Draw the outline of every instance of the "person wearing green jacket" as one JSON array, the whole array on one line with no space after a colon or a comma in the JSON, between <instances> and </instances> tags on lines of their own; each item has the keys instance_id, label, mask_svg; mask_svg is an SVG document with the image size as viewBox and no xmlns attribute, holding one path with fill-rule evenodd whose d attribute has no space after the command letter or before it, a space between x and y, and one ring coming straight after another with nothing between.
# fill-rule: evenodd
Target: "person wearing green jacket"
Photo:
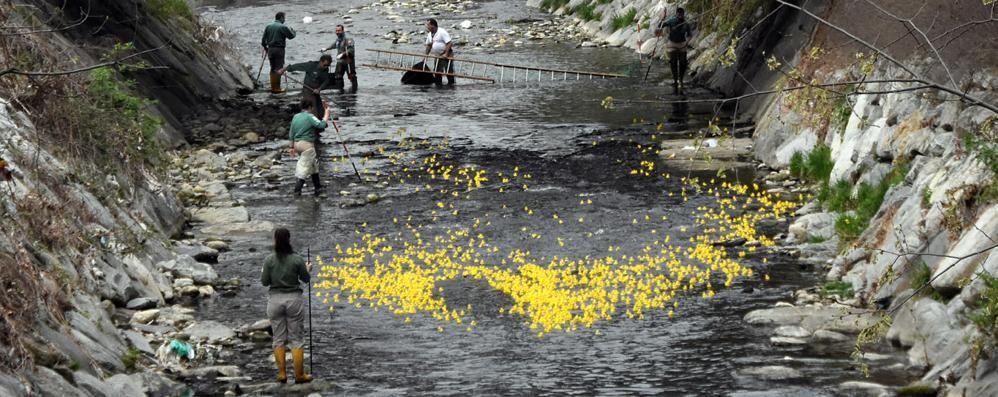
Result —
<instances>
[{"instance_id":1,"label":"person wearing green jacket","mask_svg":"<svg viewBox=\"0 0 998 397\"><path fill-rule=\"evenodd\" d=\"M323 54L318 61L312 61L293 64L279 71L279 75L289 72L305 72L302 90L302 99L313 103L313 111L316 117L322 117L323 102L321 98L321 91L330 86L331 86L335 77L329 73L329 68L332 63L332 56L328 54Z\"/></svg>"},{"instance_id":2,"label":"person wearing green jacket","mask_svg":"<svg viewBox=\"0 0 998 397\"><path fill-rule=\"evenodd\" d=\"M274 356L278 368L277 383L287 383L286 354L288 347L291 349L296 383L306 383L312 381L312 375L304 373L304 326L306 301L303 297L302 282L308 283L313 266L310 260L295 254L290 242L290 232L285 228L277 228L274 232L274 252L266 257L261 275L261 283L269 288L267 308L267 314L272 326Z\"/></svg>"},{"instance_id":3,"label":"person wearing green jacket","mask_svg":"<svg viewBox=\"0 0 998 397\"><path fill-rule=\"evenodd\" d=\"M272 93L280 93L284 92L281 86L278 71L284 67L286 40L295 38L296 34L294 30L285 24L285 16L284 12L278 12L275 17L274 21L270 23L265 27L261 43L264 52L268 57L270 64L270 80Z\"/></svg>"},{"instance_id":4,"label":"person wearing green jacket","mask_svg":"<svg viewBox=\"0 0 998 397\"><path fill-rule=\"evenodd\" d=\"M300 105L301 112L295 115L292 120L289 133L290 151L292 156L298 155L298 160L295 171L296 181L294 192L296 196L300 195L305 182L305 178L311 178L315 196L320 196L321 188L318 166L317 142L319 132L327 127L327 123L330 118L330 108L328 103L324 104L324 114L321 120L314 115L314 103L302 99Z\"/></svg>"}]
</instances>

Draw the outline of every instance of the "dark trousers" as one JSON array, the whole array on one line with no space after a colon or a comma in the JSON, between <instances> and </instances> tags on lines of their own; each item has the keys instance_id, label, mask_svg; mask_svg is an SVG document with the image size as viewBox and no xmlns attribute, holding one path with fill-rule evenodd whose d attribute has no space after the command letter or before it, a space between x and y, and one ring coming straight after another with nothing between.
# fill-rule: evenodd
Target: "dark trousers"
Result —
<instances>
[{"instance_id":1,"label":"dark trousers","mask_svg":"<svg viewBox=\"0 0 998 397\"><path fill-rule=\"evenodd\" d=\"M269 47L268 52L268 57L270 65L270 73L276 73L278 69L283 68L285 63L285 48L281 47Z\"/></svg>"},{"instance_id":2,"label":"dark trousers","mask_svg":"<svg viewBox=\"0 0 998 397\"><path fill-rule=\"evenodd\" d=\"M675 82L682 82L686 73L688 65L687 52L684 50L669 51L669 56L670 68Z\"/></svg>"},{"instance_id":3,"label":"dark trousers","mask_svg":"<svg viewBox=\"0 0 998 397\"><path fill-rule=\"evenodd\" d=\"M339 83L342 84L344 80L343 79L344 74L348 77L352 85L357 85L357 77L355 63L353 59L343 62L337 62L334 74Z\"/></svg>"},{"instance_id":4,"label":"dark trousers","mask_svg":"<svg viewBox=\"0 0 998 397\"><path fill-rule=\"evenodd\" d=\"M451 59L445 59L441 58L436 60L436 65L435 72L454 73L453 63ZM443 74L434 74L434 83L438 85L442 83ZM456 78L451 75L447 75L448 84L455 84Z\"/></svg>"}]
</instances>

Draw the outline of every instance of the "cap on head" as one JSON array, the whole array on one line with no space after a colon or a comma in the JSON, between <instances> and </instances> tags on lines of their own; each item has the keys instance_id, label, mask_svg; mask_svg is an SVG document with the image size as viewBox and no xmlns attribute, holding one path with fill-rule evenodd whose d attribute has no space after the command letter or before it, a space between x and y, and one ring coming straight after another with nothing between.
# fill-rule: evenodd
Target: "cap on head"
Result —
<instances>
[{"instance_id":1,"label":"cap on head","mask_svg":"<svg viewBox=\"0 0 998 397\"><path fill-rule=\"evenodd\" d=\"M312 101L303 99L302 101L301 99L299 106L302 111L311 110L313 106L313 105Z\"/></svg>"},{"instance_id":2,"label":"cap on head","mask_svg":"<svg viewBox=\"0 0 998 397\"><path fill-rule=\"evenodd\" d=\"M284 21L285 19L285 13L283 12L277 12L275 18L277 20Z\"/></svg>"}]
</instances>

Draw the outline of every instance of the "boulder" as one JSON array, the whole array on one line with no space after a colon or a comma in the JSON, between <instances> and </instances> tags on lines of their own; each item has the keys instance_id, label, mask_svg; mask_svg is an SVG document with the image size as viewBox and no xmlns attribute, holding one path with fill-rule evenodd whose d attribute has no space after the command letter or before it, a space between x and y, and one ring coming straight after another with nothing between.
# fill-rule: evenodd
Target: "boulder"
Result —
<instances>
[{"instance_id":1,"label":"boulder","mask_svg":"<svg viewBox=\"0 0 998 397\"><path fill-rule=\"evenodd\" d=\"M125 374L117 374L107 379L106 383L110 385L115 391L115 396L141 396L146 395L144 385L141 378L132 376Z\"/></svg>"},{"instance_id":2,"label":"boulder","mask_svg":"<svg viewBox=\"0 0 998 397\"><path fill-rule=\"evenodd\" d=\"M272 222L255 220L247 222L221 224L202 227L201 232L205 235L213 237L225 237L259 235L267 235L273 232L275 226Z\"/></svg>"},{"instance_id":3,"label":"boulder","mask_svg":"<svg viewBox=\"0 0 998 397\"><path fill-rule=\"evenodd\" d=\"M843 334L837 332L820 329L813 333L812 337L815 342L826 343L830 343L851 341L851 338Z\"/></svg>"},{"instance_id":4,"label":"boulder","mask_svg":"<svg viewBox=\"0 0 998 397\"><path fill-rule=\"evenodd\" d=\"M838 387L838 391L844 395L860 397L889 397L893 395L888 387L883 385L870 382L852 381L842 382Z\"/></svg>"},{"instance_id":5,"label":"boulder","mask_svg":"<svg viewBox=\"0 0 998 397\"><path fill-rule=\"evenodd\" d=\"M206 246L219 252L225 252L230 250L229 244L224 241L212 239L214 240L208 240L204 243Z\"/></svg>"},{"instance_id":6,"label":"boulder","mask_svg":"<svg viewBox=\"0 0 998 397\"><path fill-rule=\"evenodd\" d=\"M174 305L176 306L167 307L162 309L157 320L158 323L180 327L186 324L194 321L193 313L196 312L192 309Z\"/></svg>"},{"instance_id":7,"label":"boulder","mask_svg":"<svg viewBox=\"0 0 998 397\"><path fill-rule=\"evenodd\" d=\"M132 347L140 351L140 352L152 355L155 353L148 341L143 335L135 331L129 330L121 331Z\"/></svg>"},{"instance_id":8,"label":"boulder","mask_svg":"<svg viewBox=\"0 0 998 397\"><path fill-rule=\"evenodd\" d=\"M781 337L800 338L805 338L810 337L812 333L800 326L787 325L785 326L779 326L774 330L774 334Z\"/></svg>"},{"instance_id":9,"label":"boulder","mask_svg":"<svg viewBox=\"0 0 998 397\"><path fill-rule=\"evenodd\" d=\"M941 292L959 290L964 279L970 279L979 269L987 255L978 255L962 260L956 259L980 251L995 244L992 238L998 234L998 205L992 205L984 211L974 222L976 227L968 227L956 244L936 266L933 273L932 287Z\"/></svg>"},{"instance_id":10,"label":"boulder","mask_svg":"<svg viewBox=\"0 0 998 397\"><path fill-rule=\"evenodd\" d=\"M28 396L28 392L24 385L17 379L5 373L0 373L0 395L12 397L24 397ZM77 373L82 373L82 371L77 371Z\"/></svg>"},{"instance_id":11,"label":"boulder","mask_svg":"<svg viewBox=\"0 0 998 397\"><path fill-rule=\"evenodd\" d=\"M241 376L241 371L238 366L230 365L223 365L221 366L208 366L191 369L188 373L188 375L198 377L218 376L227 377L237 377Z\"/></svg>"},{"instance_id":12,"label":"boulder","mask_svg":"<svg viewBox=\"0 0 998 397\"><path fill-rule=\"evenodd\" d=\"M78 397L89 397L88 393L76 388L55 371L46 367L39 366L35 368L35 373L29 378L34 386L34 391L43 396Z\"/></svg>"},{"instance_id":13,"label":"boulder","mask_svg":"<svg viewBox=\"0 0 998 397\"><path fill-rule=\"evenodd\" d=\"M159 301L151 298L142 297L133 299L127 302L126 308L130 310L144 310L151 309L157 307Z\"/></svg>"},{"instance_id":14,"label":"boulder","mask_svg":"<svg viewBox=\"0 0 998 397\"><path fill-rule=\"evenodd\" d=\"M235 333L230 327L215 321L203 321L189 326L182 331L190 336L192 340L204 340L210 343L216 343L231 339L235 337Z\"/></svg>"},{"instance_id":15,"label":"boulder","mask_svg":"<svg viewBox=\"0 0 998 397\"><path fill-rule=\"evenodd\" d=\"M176 258L158 263L157 267L163 271L170 272L174 277L181 278L190 278L195 282L201 284L209 284L217 280L218 276L214 269L209 265L198 262L188 255L178 255Z\"/></svg>"},{"instance_id":16,"label":"boulder","mask_svg":"<svg viewBox=\"0 0 998 397\"><path fill-rule=\"evenodd\" d=\"M775 346L796 346L803 345L807 344L807 341L802 339L796 338L775 336L770 338L770 343Z\"/></svg>"},{"instance_id":17,"label":"boulder","mask_svg":"<svg viewBox=\"0 0 998 397\"><path fill-rule=\"evenodd\" d=\"M245 207L200 207L192 210L192 220L210 225L245 222L249 222L249 214Z\"/></svg>"},{"instance_id":18,"label":"boulder","mask_svg":"<svg viewBox=\"0 0 998 397\"><path fill-rule=\"evenodd\" d=\"M217 263L219 254L219 250L210 247L196 242L185 242L178 242L174 247L175 252L182 255L186 255L190 256L199 262L206 263Z\"/></svg>"},{"instance_id":19,"label":"boulder","mask_svg":"<svg viewBox=\"0 0 998 397\"><path fill-rule=\"evenodd\" d=\"M798 217L789 227L788 241L792 243L798 243L807 242L814 238L818 238L826 240L835 235L834 226L838 216L832 213L819 212L805 215Z\"/></svg>"},{"instance_id":20,"label":"boulder","mask_svg":"<svg viewBox=\"0 0 998 397\"><path fill-rule=\"evenodd\" d=\"M114 396L118 395L112 386L94 376L82 371L76 371L72 373L73 381L78 388L94 396Z\"/></svg>"},{"instance_id":21,"label":"boulder","mask_svg":"<svg viewBox=\"0 0 998 397\"><path fill-rule=\"evenodd\" d=\"M857 333L861 330L876 323L877 317L873 312L854 308L829 306L813 306L803 307L792 306L788 307L777 307L752 311L745 315L744 320L751 324L794 325L798 325L810 331L822 329L848 333Z\"/></svg>"}]
</instances>

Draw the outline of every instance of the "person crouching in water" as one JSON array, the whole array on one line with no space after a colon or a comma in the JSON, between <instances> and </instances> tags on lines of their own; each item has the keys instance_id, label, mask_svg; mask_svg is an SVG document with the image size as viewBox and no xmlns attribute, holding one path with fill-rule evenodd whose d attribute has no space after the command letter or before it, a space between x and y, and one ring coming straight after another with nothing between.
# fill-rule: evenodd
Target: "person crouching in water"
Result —
<instances>
[{"instance_id":1,"label":"person crouching in water","mask_svg":"<svg viewBox=\"0 0 998 397\"><path fill-rule=\"evenodd\" d=\"M311 178L315 196L319 196L321 189L319 174L317 148L318 134L327 127L327 123L330 119L330 108L328 103L324 104L324 114L321 120L313 114L315 104L309 100L303 99L300 104L300 113L296 114L291 121L289 137L290 141L290 152L292 156L299 155L295 171L296 181L294 192L296 196L300 195L307 178Z\"/></svg>"},{"instance_id":2,"label":"person crouching in water","mask_svg":"<svg viewBox=\"0 0 998 397\"><path fill-rule=\"evenodd\" d=\"M261 277L262 285L269 287L267 313L273 332L273 344L275 361L278 368L277 382L283 383L287 382L286 361L287 347L291 348L296 383L306 383L312 381L312 375L304 373L304 325L306 305L301 284L310 282L310 273L313 267L311 262L294 253L290 241L290 232L285 228L277 228L274 232L274 252L265 259Z\"/></svg>"},{"instance_id":3,"label":"person crouching in water","mask_svg":"<svg viewBox=\"0 0 998 397\"><path fill-rule=\"evenodd\" d=\"M312 61L293 64L280 70L278 73L282 75L288 72L305 72L302 90L302 99L313 103L313 113L317 118L322 116L322 112L324 108L321 96L321 91L333 85L335 76L329 73L329 69L332 63L332 55L325 54L320 56L319 61Z\"/></svg>"}]
</instances>

